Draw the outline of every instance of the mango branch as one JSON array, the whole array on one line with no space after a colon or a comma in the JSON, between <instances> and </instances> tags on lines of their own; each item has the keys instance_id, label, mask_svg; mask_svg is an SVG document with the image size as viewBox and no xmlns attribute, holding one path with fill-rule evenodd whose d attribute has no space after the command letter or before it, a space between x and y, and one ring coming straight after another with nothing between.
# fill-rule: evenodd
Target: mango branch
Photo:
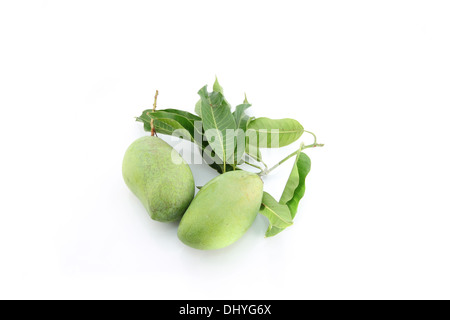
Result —
<instances>
[{"instance_id":1,"label":"mango branch","mask_svg":"<svg viewBox=\"0 0 450 320\"><path fill-rule=\"evenodd\" d=\"M243 162L248 165L258 169L262 172L263 172L263 169L260 167L256 165L246 161Z\"/></svg>"},{"instance_id":2,"label":"mango branch","mask_svg":"<svg viewBox=\"0 0 450 320\"><path fill-rule=\"evenodd\" d=\"M267 168L258 175L262 176L267 175L275 169L291 158L297 155L303 151L304 150L308 148L322 147L325 145L323 144L318 144L316 135L313 133L308 131L304 131L310 134L314 137L314 143L309 145L305 146L303 142L302 141L300 148L292 153L286 157L269 169Z\"/></svg>"},{"instance_id":3,"label":"mango branch","mask_svg":"<svg viewBox=\"0 0 450 320\"><path fill-rule=\"evenodd\" d=\"M158 90L157 89L154 97L154 102L152 112L155 112L157 103ZM151 136L154 136L156 132L155 130L154 123L154 119L151 119Z\"/></svg>"},{"instance_id":4,"label":"mango branch","mask_svg":"<svg viewBox=\"0 0 450 320\"><path fill-rule=\"evenodd\" d=\"M252 159L259 163L263 164L266 170L268 168L267 164L261 159L258 160L257 157L254 156L248 153L246 154Z\"/></svg>"},{"instance_id":5,"label":"mango branch","mask_svg":"<svg viewBox=\"0 0 450 320\"><path fill-rule=\"evenodd\" d=\"M314 137L314 143L310 145L300 147L302 148L302 150L309 148L322 147L325 145L323 144L318 144L317 142L317 138L315 134L309 131L305 131L307 130L303 131L310 134Z\"/></svg>"},{"instance_id":6,"label":"mango branch","mask_svg":"<svg viewBox=\"0 0 450 320\"><path fill-rule=\"evenodd\" d=\"M301 152L302 148L299 149L289 155L285 158L269 169L266 169L258 175L262 176L267 175L271 172L277 168L292 157L297 155L297 154Z\"/></svg>"}]
</instances>

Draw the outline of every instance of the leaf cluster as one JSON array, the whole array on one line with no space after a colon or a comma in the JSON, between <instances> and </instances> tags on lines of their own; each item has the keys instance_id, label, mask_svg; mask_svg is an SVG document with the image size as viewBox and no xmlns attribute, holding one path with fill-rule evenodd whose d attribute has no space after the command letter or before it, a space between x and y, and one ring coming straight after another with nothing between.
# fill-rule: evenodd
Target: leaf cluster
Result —
<instances>
[{"instance_id":1,"label":"leaf cluster","mask_svg":"<svg viewBox=\"0 0 450 320\"><path fill-rule=\"evenodd\" d=\"M237 105L234 109L224 96L223 89L216 78L213 87L213 91L208 92L206 85L198 91L199 99L195 106L195 114L180 109L144 110L136 120L142 122L146 131L151 132L152 124L158 134L173 135L191 142L199 146L206 163L220 174L234 170L242 170L241 165L246 164L260 169L260 176L269 170L262 157L260 148L277 148L286 146L298 140L304 132L304 127L295 119L272 119L265 117L258 118L250 117L246 112L251 106L246 96L242 104ZM296 214L299 203L305 192L305 179L310 170L311 163L309 157L300 149L280 200L276 201L271 195L265 192L262 201L260 213L268 218L269 226L266 233L267 237L274 236L291 225Z\"/></svg>"}]
</instances>

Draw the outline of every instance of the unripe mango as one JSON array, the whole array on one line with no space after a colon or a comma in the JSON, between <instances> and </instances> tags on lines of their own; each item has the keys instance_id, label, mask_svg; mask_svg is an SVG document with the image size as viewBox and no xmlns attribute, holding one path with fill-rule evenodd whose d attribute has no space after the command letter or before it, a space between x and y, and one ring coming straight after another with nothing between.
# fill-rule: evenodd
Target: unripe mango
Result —
<instances>
[{"instance_id":1,"label":"unripe mango","mask_svg":"<svg viewBox=\"0 0 450 320\"><path fill-rule=\"evenodd\" d=\"M263 183L259 176L250 172L242 171L232 171L221 175L213 179L201 188L181 220L178 231L178 236L181 241L187 245L197 249L207 250L223 248L235 242L247 231L254 221L258 213L261 204L263 192Z\"/></svg>"},{"instance_id":2,"label":"unripe mango","mask_svg":"<svg viewBox=\"0 0 450 320\"><path fill-rule=\"evenodd\" d=\"M164 141L159 138L152 136L146 136L133 142L126 152L124 157L122 170L124 180L129 188L140 200L148 212L152 219L163 222L175 221L180 219L193 199L195 192L195 186L192 173L188 165L174 149Z\"/></svg>"}]
</instances>

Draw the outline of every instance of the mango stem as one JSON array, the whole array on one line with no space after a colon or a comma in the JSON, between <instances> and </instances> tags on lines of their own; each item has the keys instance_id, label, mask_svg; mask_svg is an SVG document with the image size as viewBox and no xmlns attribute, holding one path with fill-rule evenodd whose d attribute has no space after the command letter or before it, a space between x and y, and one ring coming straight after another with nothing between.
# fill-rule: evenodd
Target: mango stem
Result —
<instances>
[{"instance_id":1,"label":"mango stem","mask_svg":"<svg viewBox=\"0 0 450 320\"><path fill-rule=\"evenodd\" d=\"M251 163L246 161L243 162L248 165L258 169L262 172L263 172L263 169L257 165Z\"/></svg>"},{"instance_id":2,"label":"mango stem","mask_svg":"<svg viewBox=\"0 0 450 320\"><path fill-rule=\"evenodd\" d=\"M259 163L263 164L266 169L268 168L267 164L261 159L258 160L257 157L254 156L248 153L246 154L252 159Z\"/></svg>"},{"instance_id":3,"label":"mango stem","mask_svg":"<svg viewBox=\"0 0 450 320\"><path fill-rule=\"evenodd\" d=\"M317 142L317 138L315 134L309 131L305 131L307 130L303 131L310 134L314 137L314 143L306 146L305 147L302 143L301 150L303 150L309 148L322 147L325 145L323 144L318 144Z\"/></svg>"},{"instance_id":4,"label":"mango stem","mask_svg":"<svg viewBox=\"0 0 450 320\"><path fill-rule=\"evenodd\" d=\"M292 157L297 155L303 151L304 150L308 148L322 147L325 145L323 144L318 144L316 135L313 133L308 131L304 131L314 136L314 143L309 145L305 146L303 142L301 143L300 148L292 153L286 157L269 169L267 168L258 175L262 176L267 175L282 164Z\"/></svg>"},{"instance_id":5,"label":"mango stem","mask_svg":"<svg viewBox=\"0 0 450 320\"><path fill-rule=\"evenodd\" d=\"M157 103L157 97L159 93L157 89L154 97L154 102L152 112L155 112ZM154 119L151 119L151 136L154 136L156 133L154 125Z\"/></svg>"},{"instance_id":6,"label":"mango stem","mask_svg":"<svg viewBox=\"0 0 450 320\"><path fill-rule=\"evenodd\" d=\"M275 169L279 167L282 164L288 160L292 157L297 155L297 154L301 152L302 149L300 148L286 157L275 165L269 169L266 169L260 173L260 177L261 176L267 175Z\"/></svg>"}]
</instances>

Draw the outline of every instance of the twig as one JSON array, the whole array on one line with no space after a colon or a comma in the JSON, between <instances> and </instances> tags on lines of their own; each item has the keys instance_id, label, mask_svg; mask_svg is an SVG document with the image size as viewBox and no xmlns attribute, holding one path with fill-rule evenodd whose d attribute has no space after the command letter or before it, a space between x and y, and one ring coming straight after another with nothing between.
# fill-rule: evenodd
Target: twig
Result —
<instances>
[{"instance_id":1,"label":"twig","mask_svg":"<svg viewBox=\"0 0 450 320\"><path fill-rule=\"evenodd\" d=\"M301 144L300 148L286 157L282 160L272 167L270 169L266 167L267 168L258 175L262 176L267 175L272 171L277 168L286 161L292 157L297 155L303 151L304 150L308 148L322 147L325 145L323 144L318 144L317 141L316 135L313 133L308 131L304 131L314 136L314 143L309 145L305 146L303 142Z\"/></svg>"},{"instance_id":2,"label":"twig","mask_svg":"<svg viewBox=\"0 0 450 320\"><path fill-rule=\"evenodd\" d=\"M155 112L157 103L157 98L159 93L158 90L156 90L152 112ZM151 136L155 136L156 133L154 125L154 119L151 119Z\"/></svg>"}]
</instances>

